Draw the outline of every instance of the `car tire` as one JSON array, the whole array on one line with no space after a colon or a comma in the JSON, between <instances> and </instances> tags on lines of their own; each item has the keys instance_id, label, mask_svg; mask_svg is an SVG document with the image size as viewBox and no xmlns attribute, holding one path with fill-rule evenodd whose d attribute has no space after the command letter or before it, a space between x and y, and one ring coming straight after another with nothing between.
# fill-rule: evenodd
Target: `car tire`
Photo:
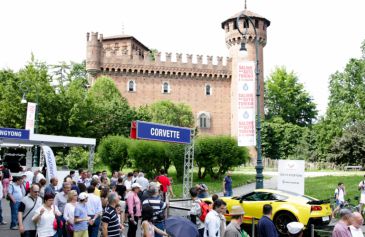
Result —
<instances>
[{"instance_id":1,"label":"car tire","mask_svg":"<svg viewBox=\"0 0 365 237\"><path fill-rule=\"evenodd\" d=\"M291 213L287 211L283 211L276 213L273 220L274 224L280 235L288 235L287 224L294 221L297 221L297 218Z\"/></svg>"}]
</instances>

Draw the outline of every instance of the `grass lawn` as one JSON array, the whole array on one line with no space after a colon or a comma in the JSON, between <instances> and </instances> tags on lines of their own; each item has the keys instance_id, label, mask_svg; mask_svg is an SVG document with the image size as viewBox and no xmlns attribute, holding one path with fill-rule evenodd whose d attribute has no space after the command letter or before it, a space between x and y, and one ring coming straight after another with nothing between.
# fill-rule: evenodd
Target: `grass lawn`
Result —
<instances>
[{"instance_id":1,"label":"grass lawn","mask_svg":"<svg viewBox=\"0 0 365 237\"><path fill-rule=\"evenodd\" d=\"M223 192L222 188L223 178L215 180L212 179L207 175L204 180L199 180L198 177L197 172L194 172L193 181L193 185L200 184L198 183L203 183L207 185L209 190L209 194L220 193L218 192ZM255 182L255 175L253 175L237 174L233 172L232 177L232 184L233 188L241 186L250 183ZM175 196L174 198L182 198L183 185L182 182L174 182L173 187L173 189ZM172 176L174 181L176 180L176 173L170 172L169 171L169 175Z\"/></svg>"},{"instance_id":2,"label":"grass lawn","mask_svg":"<svg viewBox=\"0 0 365 237\"><path fill-rule=\"evenodd\" d=\"M209 190L209 193L212 194L216 193L223 192L222 187L223 177L219 179L215 180L211 179L209 175L206 176L204 180L199 180L197 173L197 168L195 168L193 178L193 185L200 184L198 183L203 183L207 185ZM233 180L232 184L233 188L241 186L250 183L255 182L255 174L243 174L243 170L234 170L232 176L232 180ZM173 189L175 196L174 198L182 198L183 186L182 181L177 181L176 174L176 170L174 166L171 166L168 171L168 176L173 178ZM93 170L107 170L109 177L111 173L109 169L106 165L100 164L96 164ZM124 168L123 171L125 173L131 172L134 170L131 168Z\"/></svg>"},{"instance_id":3,"label":"grass lawn","mask_svg":"<svg viewBox=\"0 0 365 237\"><path fill-rule=\"evenodd\" d=\"M363 176L357 175L352 176L333 176L311 177L305 179L305 195L312 196L318 199L329 199L334 197L334 193L338 183L340 182L344 183L345 187L347 193L345 197L346 201L349 197L352 203L357 205L358 203L354 199L355 196L360 196L360 192L357 187L360 181L363 180Z\"/></svg>"}]
</instances>

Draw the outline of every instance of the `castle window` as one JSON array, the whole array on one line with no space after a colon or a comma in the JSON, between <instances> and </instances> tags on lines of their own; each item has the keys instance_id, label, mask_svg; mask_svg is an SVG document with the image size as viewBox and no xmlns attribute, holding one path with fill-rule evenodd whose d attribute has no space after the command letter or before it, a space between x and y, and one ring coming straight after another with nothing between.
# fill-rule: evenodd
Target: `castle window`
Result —
<instances>
[{"instance_id":1,"label":"castle window","mask_svg":"<svg viewBox=\"0 0 365 237\"><path fill-rule=\"evenodd\" d=\"M205 87L205 95L210 96L212 93L212 89L210 85L208 84L206 84Z\"/></svg>"},{"instance_id":2,"label":"castle window","mask_svg":"<svg viewBox=\"0 0 365 237\"><path fill-rule=\"evenodd\" d=\"M168 82L164 82L162 86L162 93L170 93L170 86Z\"/></svg>"},{"instance_id":3,"label":"castle window","mask_svg":"<svg viewBox=\"0 0 365 237\"><path fill-rule=\"evenodd\" d=\"M267 25L266 25L265 21L263 25L263 30L266 30Z\"/></svg>"},{"instance_id":4,"label":"castle window","mask_svg":"<svg viewBox=\"0 0 365 237\"><path fill-rule=\"evenodd\" d=\"M233 24L233 29L236 30L237 28L237 21L234 21Z\"/></svg>"},{"instance_id":5,"label":"castle window","mask_svg":"<svg viewBox=\"0 0 365 237\"><path fill-rule=\"evenodd\" d=\"M136 84L134 80L129 80L131 81L128 81L127 87L127 91L130 92L135 92L136 90Z\"/></svg>"},{"instance_id":6,"label":"castle window","mask_svg":"<svg viewBox=\"0 0 365 237\"><path fill-rule=\"evenodd\" d=\"M249 20L245 19L244 22L244 28L249 28Z\"/></svg>"},{"instance_id":7,"label":"castle window","mask_svg":"<svg viewBox=\"0 0 365 237\"><path fill-rule=\"evenodd\" d=\"M259 20L257 19L255 19L255 28L257 28L258 30L259 26Z\"/></svg>"},{"instance_id":8,"label":"castle window","mask_svg":"<svg viewBox=\"0 0 365 237\"><path fill-rule=\"evenodd\" d=\"M210 122L211 118L210 117L210 113L206 112L199 112L198 115L198 121L197 121L199 129L200 128L210 128Z\"/></svg>"}]
</instances>

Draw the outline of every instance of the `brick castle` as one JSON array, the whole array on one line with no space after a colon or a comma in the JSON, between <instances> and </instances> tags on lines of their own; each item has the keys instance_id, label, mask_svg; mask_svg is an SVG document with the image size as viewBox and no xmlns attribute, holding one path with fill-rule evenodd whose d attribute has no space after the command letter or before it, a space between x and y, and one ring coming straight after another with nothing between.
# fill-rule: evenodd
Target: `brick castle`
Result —
<instances>
[{"instance_id":1,"label":"brick castle","mask_svg":"<svg viewBox=\"0 0 365 237\"><path fill-rule=\"evenodd\" d=\"M225 42L229 51L229 58L217 57L215 61L212 56L206 56L206 63L203 63L203 55L198 55L175 53L166 53L163 61L160 52L151 52L149 48L132 36L124 35L105 37L101 34L95 33L87 33L87 48L86 67L91 85L101 76L108 76L112 78L123 96L127 99L130 105L136 107L162 100L170 100L174 102L181 102L191 106L200 134L222 135L221 134L236 136L237 132L237 79L236 72L237 62L241 60L248 60L255 61L255 35L253 27L256 27L259 46L259 55L260 85L261 95L263 95L263 49L266 44L267 35L266 30L270 23L266 18L247 10L242 12L253 20L254 26L241 19L238 27L235 21L242 11L222 22L221 26L225 33ZM246 42L247 54L244 58L239 52L241 41ZM238 32L237 27L248 32L244 37ZM263 114L263 96L261 96L261 111Z\"/></svg>"}]
</instances>

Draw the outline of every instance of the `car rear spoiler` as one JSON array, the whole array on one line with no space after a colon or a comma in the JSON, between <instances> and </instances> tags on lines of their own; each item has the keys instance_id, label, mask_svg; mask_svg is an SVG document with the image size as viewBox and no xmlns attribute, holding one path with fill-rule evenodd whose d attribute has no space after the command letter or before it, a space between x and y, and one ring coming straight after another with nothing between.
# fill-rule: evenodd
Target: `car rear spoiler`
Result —
<instances>
[{"instance_id":1,"label":"car rear spoiler","mask_svg":"<svg viewBox=\"0 0 365 237\"><path fill-rule=\"evenodd\" d=\"M307 204L312 205L317 205L326 204L330 203L330 200L328 199L324 199L326 200L312 200L307 202Z\"/></svg>"}]
</instances>

